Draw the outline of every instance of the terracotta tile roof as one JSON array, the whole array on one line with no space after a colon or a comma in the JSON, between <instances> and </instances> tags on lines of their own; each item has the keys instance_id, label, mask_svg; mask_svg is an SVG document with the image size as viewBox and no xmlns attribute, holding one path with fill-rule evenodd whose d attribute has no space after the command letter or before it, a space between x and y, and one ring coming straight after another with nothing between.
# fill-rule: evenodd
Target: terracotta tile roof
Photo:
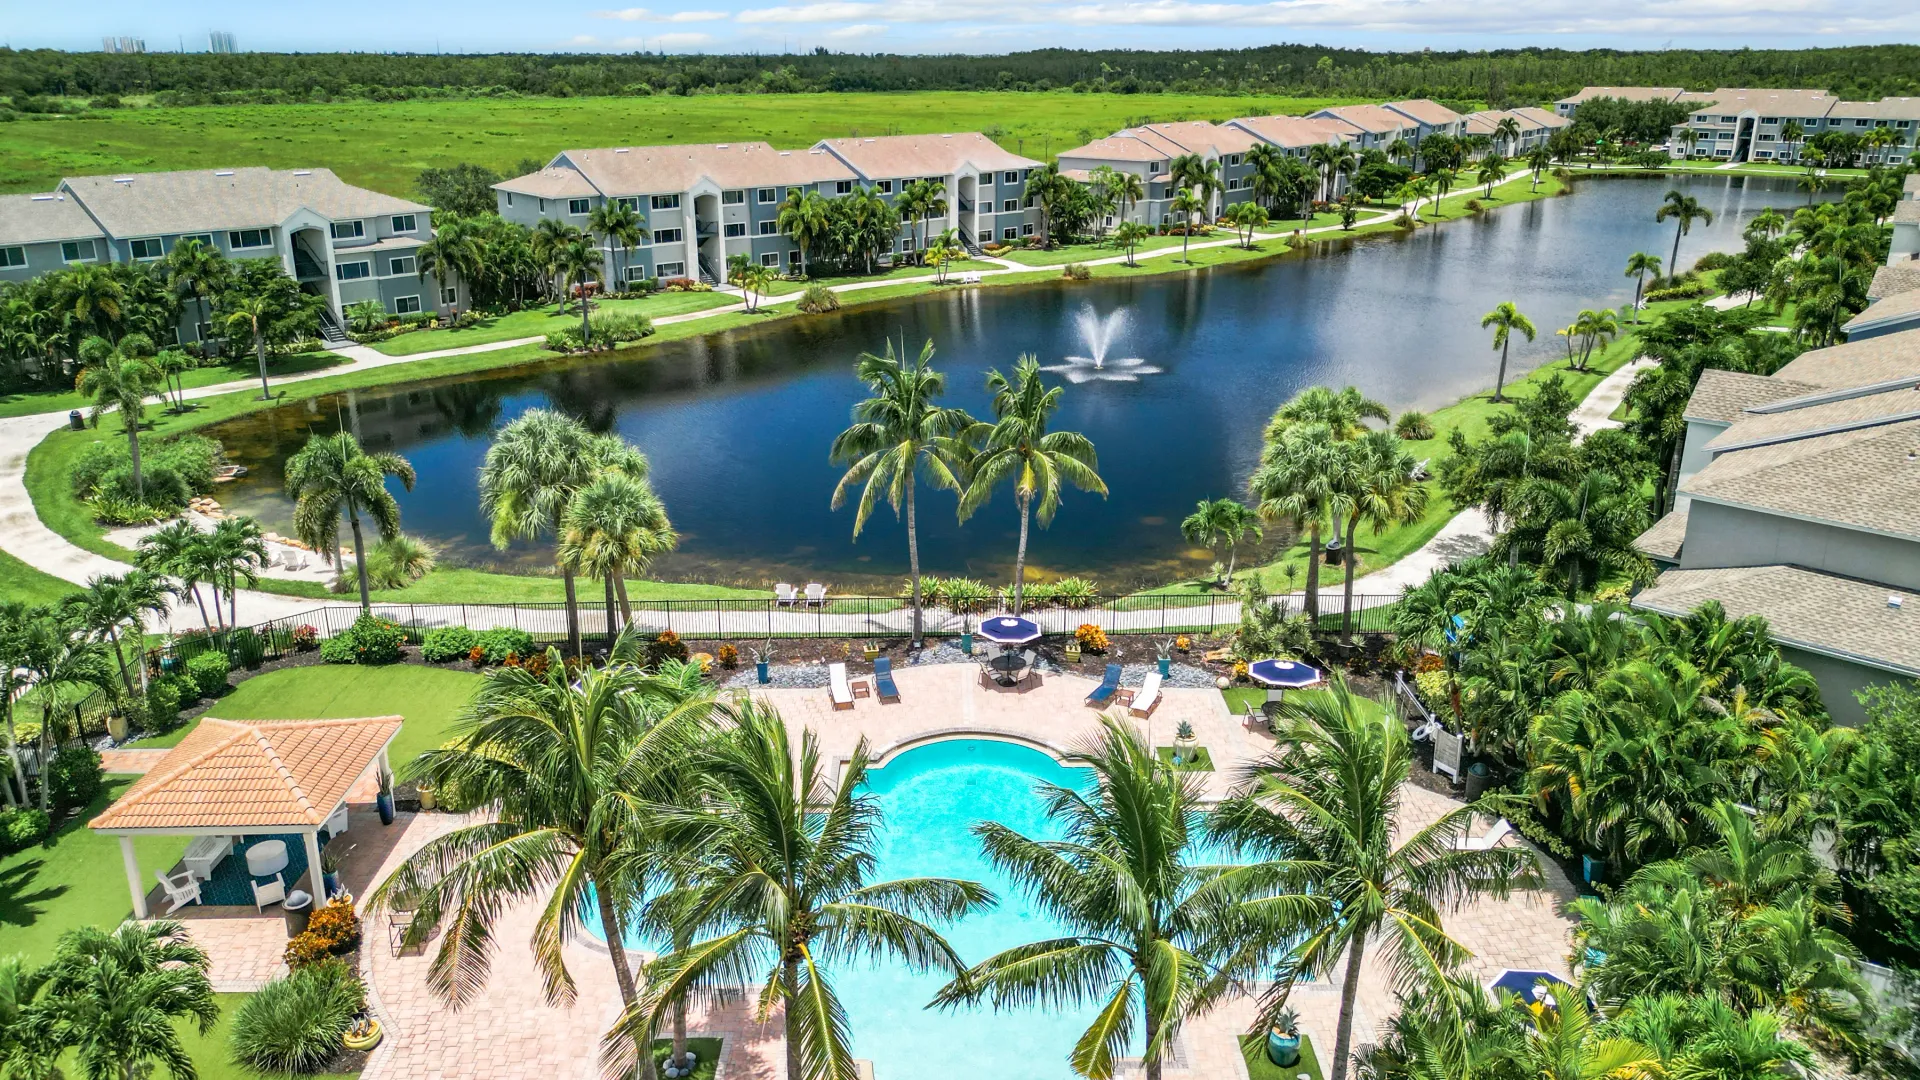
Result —
<instances>
[{"instance_id":1,"label":"terracotta tile roof","mask_svg":"<svg viewBox=\"0 0 1920 1080\"><path fill-rule=\"evenodd\" d=\"M1687 614L1708 600L1719 600L1730 619L1757 614L1767 619L1772 637L1779 643L1911 675L1920 675L1920 599L1901 590L1788 565L1767 565L1754 567L1668 570L1631 601L1634 608L1676 616ZM1904 602L1898 607L1888 601L1897 595Z\"/></svg>"},{"instance_id":2,"label":"terracotta tile roof","mask_svg":"<svg viewBox=\"0 0 1920 1080\"><path fill-rule=\"evenodd\" d=\"M321 825L401 728L401 716L358 719L241 722L205 717L181 742L88 825L95 830L309 828Z\"/></svg>"},{"instance_id":3,"label":"terracotta tile roof","mask_svg":"<svg viewBox=\"0 0 1920 1080\"><path fill-rule=\"evenodd\" d=\"M1219 156L1244 152L1259 140L1246 131L1226 125L1218 125L1205 121L1182 121L1184 122L1153 124L1130 130L1139 133L1144 137L1156 137L1180 148L1180 152L1206 154L1210 151Z\"/></svg>"},{"instance_id":4,"label":"terracotta tile roof","mask_svg":"<svg viewBox=\"0 0 1920 1080\"><path fill-rule=\"evenodd\" d=\"M1920 466L1909 456L1920 450L1920 419L1859 428L1720 453L1683 485L1681 492L1696 498L1920 541L1920 522L1912 508L1920 503Z\"/></svg>"},{"instance_id":5,"label":"terracotta tile roof","mask_svg":"<svg viewBox=\"0 0 1920 1080\"><path fill-rule=\"evenodd\" d=\"M1688 509L1683 507L1666 514L1634 541L1634 547L1651 558L1669 563L1678 562L1685 535L1688 518Z\"/></svg>"},{"instance_id":6,"label":"terracotta tile roof","mask_svg":"<svg viewBox=\"0 0 1920 1080\"><path fill-rule=\"evenodd\" d=\"M1783 372L1770 377L1708 368L1702 372L1684 411L1685 419L1730 422L1736 420L1747 408L1817 392L1825 385L1808 380L1792 381Z\"/></svg>"},{"instance_id":7,"label":"terracotta tile roof","mask_svg":"<svg viewBox=\"0 0 1920 1080\"><path fill-rule=\"evenodd\" d=\"M1867 295L1870 301L1882 300L1896 294L1920 289L1920 260L1911 260L1903 264L1884 266L1877 269L1870 284ZM1920 202L1911 202L1907 204L1920 208Z\"/></svg>"},{"instance_id":8,"label":"terracotta tile roof","mask_svg":"<svg viewBox=\"0 0 1920 1080\"><path fill-rule=\"evenodd\" d=\"M1772 378L1812 384L1825 388L1842 388L1872 385L1920 373L1920 330L1907 330L1863 339L1804 353L1780 369Z\"/></svg>"}]
</instances>

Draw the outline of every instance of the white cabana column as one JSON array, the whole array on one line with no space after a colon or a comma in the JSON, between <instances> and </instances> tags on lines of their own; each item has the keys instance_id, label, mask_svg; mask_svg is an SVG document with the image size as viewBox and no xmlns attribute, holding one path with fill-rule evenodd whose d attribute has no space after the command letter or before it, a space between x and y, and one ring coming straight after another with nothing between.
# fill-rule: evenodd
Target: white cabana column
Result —
<instances>
[{"instance_id":1,"label":"white cabana column","mask_svg":"<svg viewBox=\"0 0 1920 1080\"><path fill-rule=\"evenodd\" d=\"M310 885L316 908L327 899L325 895L324 876L321 864L321 851L318 839L318 829L310 829L305 834L305 844Z\"/></svg>"},{"instance_id":2,"label":"white cabana column","mask_svg":"<svg viewBox=\"0 0 1920 1080\"><path fill-rule=\"evenodd\" d=\"M136 919L145 920L150 916L146 901L146 891L143 885L132 836L124 834L118 837L131 896L133 914Z\"/></svg>"}]
</instances>

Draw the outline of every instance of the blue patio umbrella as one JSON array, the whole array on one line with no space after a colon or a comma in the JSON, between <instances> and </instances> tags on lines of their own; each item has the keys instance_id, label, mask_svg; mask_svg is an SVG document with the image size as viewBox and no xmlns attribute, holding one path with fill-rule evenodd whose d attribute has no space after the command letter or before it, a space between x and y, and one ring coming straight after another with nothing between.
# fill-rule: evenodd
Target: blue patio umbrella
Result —
<instances>
[{"instance_id":1,"label":"blue patio umbrella","mask_svg":"<svg viewBox=\"0 0 1920 1080\"><path fill-rule=\"evenodd\" d=\"M1495 992L1505 991L1517 995L1524 1003L1539 1000L1545 995L1559 992L1559 988L1574 989L1565 980L1547 971L1520 969L1509 969L1502 972L1491 984L1491 989ZM1544 980L1548 985L1543 988L1538 985Z\"/></svg>"},{"instance_id":2,"label":"blue patio umbrella","mask_svg":"<svg viewBox=\"0 0 1920 1080\"><path fill-rule=\"evenodd\" d=\"M1013 617L1002 616L982 620L977 634L986 640L1004 646L1016 646L1030 643L1041 637L1041 631L1037 624L1029 620Z\"/></svg>"},{"instance_id":3,"label":"blue patio umbrella","mask_svg":"<svg viewBox=\"0 0 1920 1080\"><path fill-rule=\"evenodd\" d=\"M1280 659L1263 659L1249 664L1248 673L1253 680L1271 688L1284 689L1295 689L1312 685L1321 679L1321 672L1308 664L1296 661Z\"/></svg>"}]
</instances>

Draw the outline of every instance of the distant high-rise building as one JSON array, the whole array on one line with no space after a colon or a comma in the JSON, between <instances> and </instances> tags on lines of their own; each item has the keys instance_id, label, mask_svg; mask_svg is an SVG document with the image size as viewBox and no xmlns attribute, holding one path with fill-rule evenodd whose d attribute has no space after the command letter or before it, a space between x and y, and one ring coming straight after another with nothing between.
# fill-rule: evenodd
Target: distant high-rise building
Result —
<instances>
[{"instance_id":1,"label":"distant high-rise building","mask_svg":"<svg viewBox=\"0 0 1920 1080\"><path fill-rule=\"evenodd\" d=\"M121 36L121 37L103 37L103 51L108 53L121 54L139 54L146 52L146 45L143 38Z\"/></svg>"},{"instance_id":2,"label":"distant high-rise building","mask_svg":"<svg viewBox=\"0 0 1920 1080\"><path fill-rule=\"evenodd\" d=\"M218 31L211 31L209 35L209 52L219 54L231 54L236 52L234 35L230 32Z\"/></svg>"}]
</instances>

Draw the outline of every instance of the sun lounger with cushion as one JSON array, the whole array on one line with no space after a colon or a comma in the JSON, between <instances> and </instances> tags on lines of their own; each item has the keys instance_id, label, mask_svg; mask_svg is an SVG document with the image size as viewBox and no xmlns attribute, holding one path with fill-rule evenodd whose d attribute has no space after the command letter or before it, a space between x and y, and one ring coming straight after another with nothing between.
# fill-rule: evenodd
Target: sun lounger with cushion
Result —
<instances>
[{"instance_id":1,"label":"sun lounger with cushion","mask_svg":"<svg viewBox=\"0 0 1920 1080\"><path fill-rule=\"evenodd\" d=\"M1491 850L1514 829L1509 821L1503 817L1497 821L1489 832L1480 837L1464 836L1457 839L1454 846L1456 850L1471 851L1482 851Z\"/></svg>"},{"instance_id":2,"label":"sun lounger with cushion","mask_svg":"<svg viewBox=\"0 0 1920 1080\"><path fill-rule=\"evenodd\" d=\"M1103 707L1111 701L1119 687L1122 665L1110 662L1106 667L1102 682L1086 697L1086 703L1098 707Z\"/></svg>"},{"instance_id":3,"label":"sun lounger with cushion","mask_svg":"<svg viewBox=\"0 0 1920 1080\"><path fill-rule=\"evenodd\" d=\"M1139 690L1134 693L1130 708L1131 715L1143 717L1149 716L1157 705L1160 695L1162 678L1157 671L1148 674Z\"/></svg>"},{"instance_id":4,"label":"sun lounger with cushion","mask_svg":"<svg viewBox=\"0 0 1920 1080\"><path fill-rule=\"evenodd\" d=\"M877 695L883 701L891 700L898 701L900 696L892 676L890 658L885 656L879 656L873 660L873 679Z\"/></svg>"},{"instance_id":5,"label":"sun lounger with cushion","mask_svg":"<svg viewBox=\"0 0 1920 1080\"><path fill-rule=\"evenodd\" d=\"M846 664L842 663L829 664L830 694L834 710L854 708L854 699Z\"/></svg>"}]
</instances>

